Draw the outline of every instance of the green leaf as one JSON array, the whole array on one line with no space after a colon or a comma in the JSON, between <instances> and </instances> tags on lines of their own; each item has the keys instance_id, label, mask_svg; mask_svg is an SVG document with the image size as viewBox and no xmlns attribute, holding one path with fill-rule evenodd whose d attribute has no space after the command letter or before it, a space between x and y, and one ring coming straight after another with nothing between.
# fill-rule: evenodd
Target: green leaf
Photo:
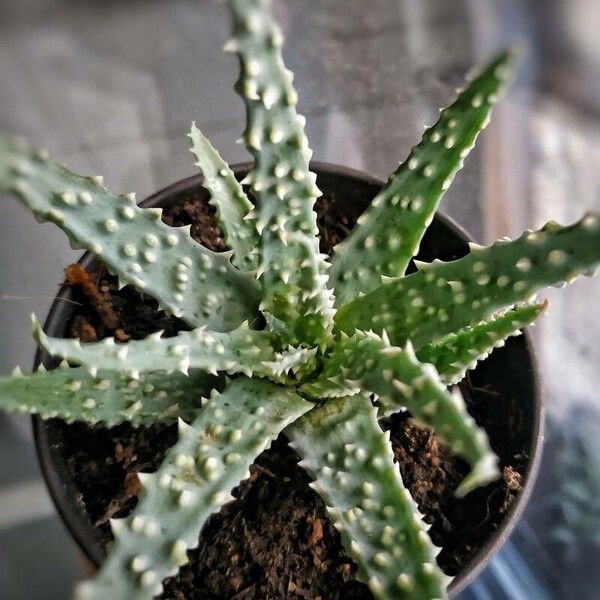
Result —
<instances>
[{"instance_id":1,"label":"green leaf","mask_svg":"<svg viewBox=\"0 0 600 600\"><path fill-rule=\"evenodd\" d=\"M418 361L410 344L404 349L389 345L388 341L371 332L357 332L354 336L342 340L324 362L322 374L315 382L302 386L301 391L319 397L338 396L340 391L352 386L362 391L376 394L378 398L379 417L384 417L399 411L408 409L414 419L423 424L434 428L438 437L450 447L452 451L466 459L473 469L456 492L462 496L475 487L489 482L498 476L497 459L490 449L487 435L483 429L479 428L467 411L460 393L455 389L451 394L441 382L438 374L432 364L423 364Z\"/></svg>"},{"instance_id":2,"label":"green leaf","mask_svg":"<svg viewBox=\"0 0 600 600\"><path fill-rule=\"evenodd\" d=\"M320 407L314 409L288 428L286 432L302 459L300 463L315 480L312 487L325 501L329 515L340 533L345 547L358 565L358 577L368 585L375 598L385 600L400 598L420 599L445 598L445 578L434 560L439 550L431 542L426 532L428 528L402 481L398 468L394 463L388 434L384 434L378 426L376 411L366 397L357 396L333 400Z\"/></svg>"},{"instance_id":3,"label":"green leaf","mask_svg":"<svg viewBox=\"0 0 600 600\"><path fill-rule=\"evenodd\" d=\"M297 349L292 347L280 352L275 349L276 339L270 332L250 330L246 323L230 333L219 333L200 328L190 331L184 331L173 337L161 338L162 332L155 333L142 340L133 340L120 345L112 338L106 338L100 342L83 344L77 339L65 339L46 336L34 315L32 321L33 334L38 344L49 353L86 366L93 373L99 369L110 369L116 371L132 373L136 378L139 373L156 370L188 372L190 368L203 370L216 375L219 370L232 374L236 373L253 374L283 379L289 370L296 369L314 357L315 349Z\"/></svg>"},{"instance_id":4,"label":"green leaf","mask_svg":"<svg viewBox=\"0 0 600 600\"><path fill-rule=\"evenodd\" d=\"M115 540L109 547L109 554L95 579L78 585L76 597L82 600L146 600L162 592L162 579L176 573L180 566L188 562L187 550L197 545L199 532L209 516L232 499L230 492L238 483L249 476L248 469L254 460L288 424L309 410L313 406L291 391L268 382L241 378L232 382L223 393L206 402L200 413L190 425L179 421L179 440L170 450L156 473L140 475L143 490L138 503L132 514L124 519L111 520Z\"/></svg>"},{"instance_id":5,"label":"green leaf","mask_svg":"<svg viewBox=\"0 0 600 600\"><path fill-rule=\"evenodd\" d=\"M539 231L529 231L513 241L500 240L488 248L474 246L467 257L451 262L418 263L419 272L404 278L388 282L366 295L343 306L336 315L336 329L352 334L356 329L372 329L379 333L385 330L393 344L402 346L409 338L417 351L424 345L437 342L447 335L489 319L497 311L528 300L540 289L550 285L561 285L571 281L581 274L590 274L600 263L600 219L597 214L588 213L578 222L565 228L552 221Z\"/></svg>"},{"instance_id":6,"label":"green leaf","mask_svg":"<svg viewBox=\"0 0 600 600\"><path fill-rule=\"evenodd\" d=\"M219 384L219 379L196 370L190 372L188 377L178 373L169 374L157 371L141 375L137 381L124 374L110 371L100 371L93 377L83 368L60 368L50 372L38 371L30 375L17 374L0 378L0 409L20 413L38 414L44 419L59 418L68 423L82 421L92 425L100 423L110 427L126 421L135 426L149 426L158 422L173 423L178 417L190 421L199 409L198 397L208 393Z\"/></svg>"},{"instance_id":7,"label":"green leaf","mask_svg":"<svg viewBox=\"0 0 600 600\"><path fill-rule=\"evenodd\" d=\"M256 269L258 265L258 256L259 238L253 222L247 219L253 209L252 205L232 171L209 141L193 122L189 136L192 141L192 152L196 158L196 164L200 169L203 176L203 185L210 193L210 204L215 207L218 220L224 235L226 243L233 250L232 263L238 268L246 271Z\"/></svg>"},{"instance_id":8,"label":"green leaf","mask_svg":"<svg viewBox=\"0 0 600 600\"><path fill-rule=\"evenodd\" d=\"M233 13L234 37L226 44L226 49L237 52L241 65L241 75L236 87L246 105L247 125L243 139L255 162L255 166L244 182L249 184L256 202L255 225L261 237L258 276L262 282L265 296L260 308L293 326L298 339L307 343L321 342L330 328L333 315L333 295L327 288L326 256L319 253L318 233L314 203L320 192L316 186L314 174L309 172L310 152L304 130L304 118L296 113L297 95L292 85L292 73L285 68L281 53L282 36L277 25L273 22L266 3L260 0L232 0L229 4Z\"/></svg>"},{"instance_id":9,"label":"green leaf","mask_svg":"<svg viewBox=\"0 0 600 600\"><path fill-rule=\"evenodd\" d=\"M417 352L417 356L421 362L433 363L445 384L457 384L464 376L468 369L474 369L477 363L487 357L495 348L503 346L505 341L509 337L519 335L522 328L532 324L546 308L547 302L520 306L490 320L463 329L456 333L449 334L438 342L425 345Z\"/></svg>"},{"instance_id":10,"label":"green leaf","mask_svg":"<svg viewBox=\"0 0 600 600\"><path fill-rule=\"evenodd\" d=\"M188 228L171 228L161 221L161 209L142 209L137 206L133 193L118 197L102 186L102 178L79 176L47 158L45 154L33 150L23 142L0 135L0 190L15 192L38 219L52 221L67 233L73 246L88 249L99 257L111 271L118 275L122 283L129 283L157 299L163 308L194 326L206 325L215 330L226 331L233 329L244 320L256 318L259 299L258 287L251 276L238 272L229 261L229 253L215 253L196 243L189 235Z\"/></svg>"},{"instance_id":11,"label":"green leaf","mask_svg":"<svg viewBox=\"0 0 600 600\"><path fill-rule=\"evenodd\" d=\"M337 305L341 305L364 293L370 292L381 284L381 276L396 277L403 276L411 258L417 254L421 240L434 215L441 198L472 148L479 133L488 123L491 111L512 69L515 56L511 51L500 55L472 80L451 106L441 111L439 121L426 131L421 142L413 148L408 157L396 170L359 220L358 224L347 239L337 246L333 257L330 278L335 291Z\"/></svg>"}]
</instances>

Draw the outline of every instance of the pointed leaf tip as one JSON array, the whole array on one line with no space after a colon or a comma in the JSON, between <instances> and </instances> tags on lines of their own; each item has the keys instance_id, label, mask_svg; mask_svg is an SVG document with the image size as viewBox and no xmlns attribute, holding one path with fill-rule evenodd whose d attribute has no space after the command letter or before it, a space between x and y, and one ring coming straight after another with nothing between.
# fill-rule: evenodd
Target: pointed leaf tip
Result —
<instances>
[{"instance_id":1,"label":"pointed leaf tip","mask_svg":"<svg viewBox=\"0 0 600 600\"><path fill-rule=\"evenodd\" d=\"M450 107L441 110L438 122L426 130L421 141L390 177L367 209L359 218L355 227L342 245L336 248L330 271L330 277L335 289L337 305L340 307L356 298L361 291L368 293L380 285L380 276L399 277L403 276L411 258L417 255L421 239L432 220L440 200L471 150L479 133L487 124L491 110L504 86L511 68L508 55L500 55L474 77ZM358 274L357 265L360 265L361 275L348 277L347 273ZM427 270L429 266L421 265L418 270Z\"/></svg>"}]
</instances>

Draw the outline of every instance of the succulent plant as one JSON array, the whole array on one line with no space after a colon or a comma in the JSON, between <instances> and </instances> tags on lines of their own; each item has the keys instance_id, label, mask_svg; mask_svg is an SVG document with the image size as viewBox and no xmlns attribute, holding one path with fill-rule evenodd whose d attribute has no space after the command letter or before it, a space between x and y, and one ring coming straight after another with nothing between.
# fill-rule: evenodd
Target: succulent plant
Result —
<instances>
[{"instance_id":1,"label":"succulent plant","mask_svg":"<svg viewBox=\"0 0 600 600\"><path fill-rule=\"evenodd\" d=\"M379 428L378 419L401 410L436 430L441 439L472 467L456 493L462 494L497 477L496 460L485 433L468 414L458 389L447 389L495 347L535 319L546 305L530 300L539 287L564 284L600 263L600 218L590 213L568 228L552 223L512 241L503 239L487 249L473 244L469 256L452 262L417 263L418 272L405 274L443 195L484 126L513 66L514 53L503 53L471 81L386 182L347 239L329 257L319 252L314 200L319 196L302 118L296 111L297 96L281 56L282 36L264 0L230 0L235 33L224 49L238 53L242 72L236 87L246 105L247 126L242 138L256 163L241 183L200 131L192 125L191 147L230 251L216 254L193 241L186 227L172 228L162 222L160 209L139 209L132 194L116 195L105 189L101 178L76 175L18 139L0 136L0 189L15 192L40 220L52 221L66 232L74 246L92 251L124 285L132 285L157 299L161 308L184 321L192 329L167 338L158 333L140 341L87 343L47 337L34 317L33 332L40 347L64 360L60 369L0 377L0 408L109 426L128 420L134 425L179 421L179 438L155 473L140 473L143 490L131 516L111 521L114 541L96 578L77 586L78 598L142 599L160 593L163 579L185 564L206 519L232 498L229 491L245 478L255 457L283 431L311 477L363 580L376 598L443 598L448 580L435 562L438 552L392 458L389 437Z\"/></svg>"}]
</instances>

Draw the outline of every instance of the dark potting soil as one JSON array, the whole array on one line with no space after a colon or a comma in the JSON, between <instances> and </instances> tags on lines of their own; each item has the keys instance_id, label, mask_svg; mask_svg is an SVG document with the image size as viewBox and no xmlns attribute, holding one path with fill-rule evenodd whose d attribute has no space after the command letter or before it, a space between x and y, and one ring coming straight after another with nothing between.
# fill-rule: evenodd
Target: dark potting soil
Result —
<instances>
[{"instance_id":1,"label":"dark potting soil","mask_svg":"<svg viewBox=\"0 0 600 600\"><path fill-rule=\"evenodd\" d=\"M233 491L236 499L210 518L201 533L198 548L189 552L190 562L166 582L162 598L180 600L265 599L364 600L372 597L367 587L355 580L355 565L347 555L325 511L324 503L308 486L309 480L283 435L251 467L251 477ZM406 414L396 415L381 424L390 432L395 457L404 481L425 516L434 543L443 548L437 560L448 575L457 575L498 526L520 490L527 459L521 447L515 447L514 432L522 416L515 399L504 397L480 380L475 370L461 386L470 413L489 434L492 447L501 459L502 478L458 501L452 493L468 470L464 462L449 454L430 430L411 424ZM127 515L134 506L140 487L137 472L155 470L176 438L176 428L163 426L135 429L125 424L110 429L53 421L52 443L66 463L78 490L77 502L88 515L103 543L112 539L108 519ZM138 339L162 328L169 336L186 327L181 322L158 311L156 302L129 287L117 290L114 279L101 270L87 277L72 267L65 274L81 304L71 322L69 335L89 341L115 335L119 340ZM187 196L163 214L166 222L173 225L191 224L191 234L197 241L218 252L225 248L213 211L200 194ZM317 202L322 251L329 253L350 231L359 214L347 214L334 195L328 195Z\"/></svg>"}]
</instances>

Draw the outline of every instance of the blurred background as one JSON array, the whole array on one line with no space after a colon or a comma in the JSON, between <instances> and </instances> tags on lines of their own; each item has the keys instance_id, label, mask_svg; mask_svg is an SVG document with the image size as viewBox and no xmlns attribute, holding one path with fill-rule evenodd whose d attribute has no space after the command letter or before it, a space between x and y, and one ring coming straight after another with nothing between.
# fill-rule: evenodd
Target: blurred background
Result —
<instances>
[{"instance_id":1,"label":"blurred background","mask_svg":"<svg viewBox=\"0 0 600 600\"><path fill-rule=\"evenodd\" d=\"M274 3L287 40L283 53L294 73L315 159L341 164L384 177L419 139L423 124L435 122L438 108L450 102L466 71L509 43L520 41L529 50L516 81L441 207L483 243L553 219L570 223L586 209L600 207L600 5L596 0L282 0ZM110 189L121 192L138 191L138 198L194 172L185 135L193 118L231 164L249 157L235 141L243 128L243 106L231 88L237 74L236 59L220 51L230 29L224 5L207 0L0 0L0 130L24 135L78 172L103 174ZM569 289L547 292L551 309L534 331L547 409L547 440L540 476L531 502L514 535L480 577L462 594L461 599L597 598L600 587L600 417L600 278L580 280ZM29 419L0 416L0 599L58 600L67 597L72 582L83 575L83 562L50 503L35 459ZM62 268L77 258L61 233L50 225L39 226L17 202L1 196L0 239L0 373L8 373L16 363L30 367L34 348L29 335L28 314L33 311L43 318L62 279Z\"/></svg>"}]
</instances>

